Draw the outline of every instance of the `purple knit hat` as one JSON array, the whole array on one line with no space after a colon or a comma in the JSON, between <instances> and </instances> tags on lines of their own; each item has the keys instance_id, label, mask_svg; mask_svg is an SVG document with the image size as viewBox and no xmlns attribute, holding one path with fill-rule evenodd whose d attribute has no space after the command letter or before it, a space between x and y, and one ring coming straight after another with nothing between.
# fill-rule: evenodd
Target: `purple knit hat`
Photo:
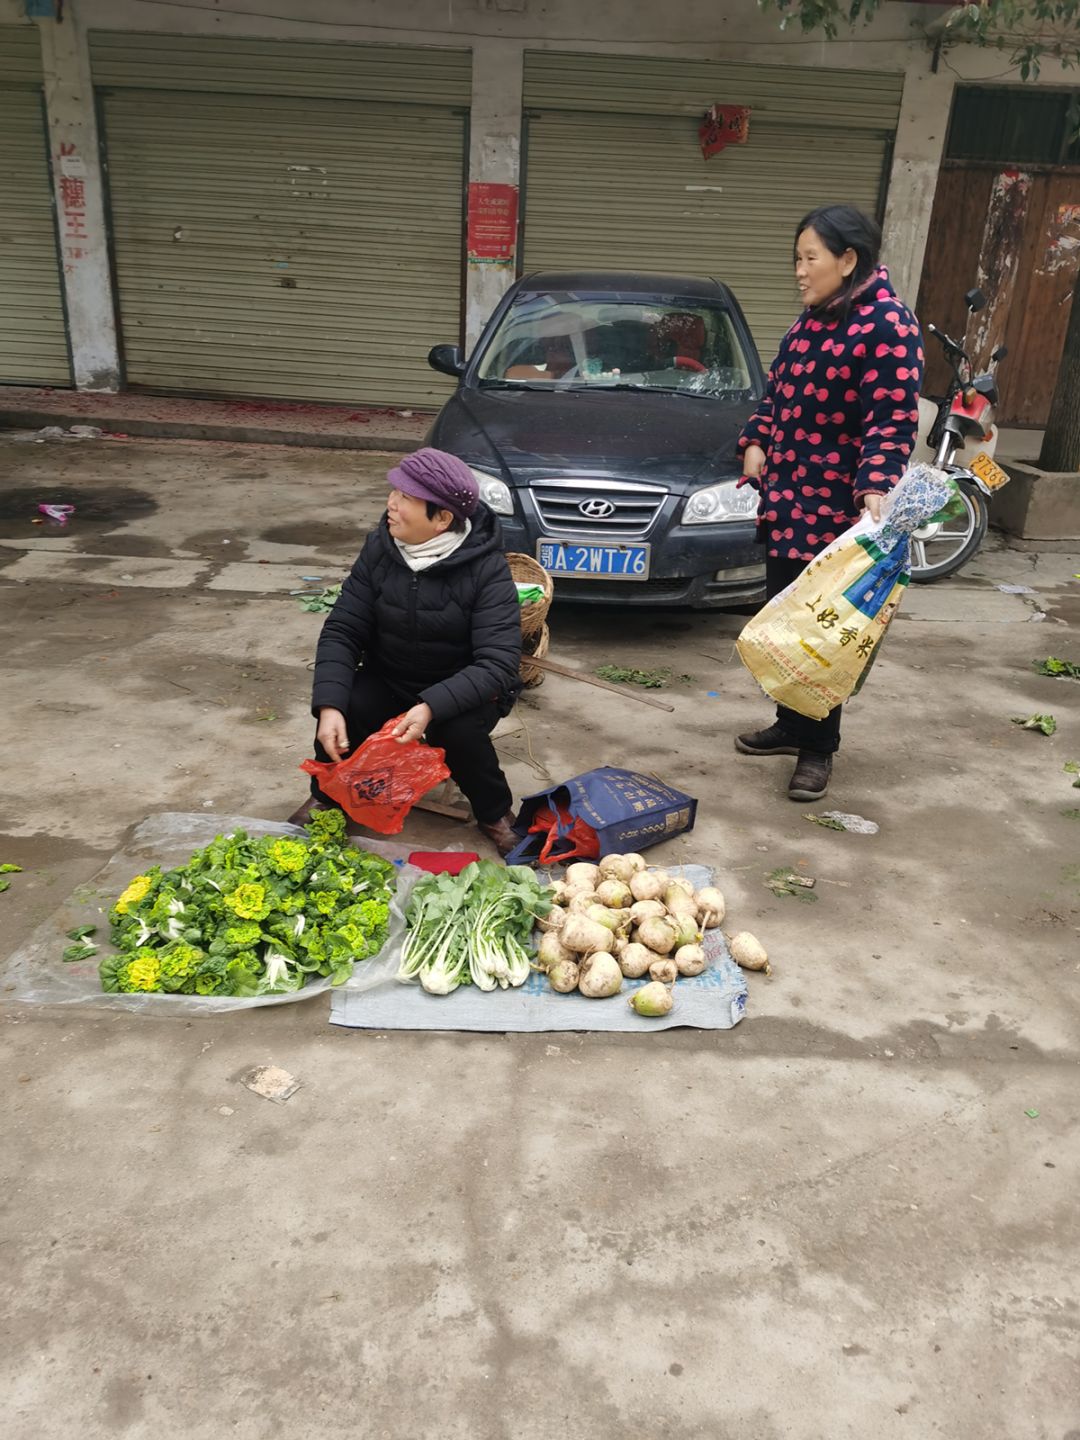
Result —
<instances>
[{"instance_id":1,"label":"purple knit hat","mask_svg":"<svg viewBox=\"0 0 1080 1440\"><path fill-rule=\"evenodd\" d=\"M459 519L465 519L475 512L479 502L479 487L471 468L457 457L434 448L424 448L405 457L398 466L389 471L387 478L390 487L416 498L434 503L441 508L451 511Z\"/></svg>"}]
</instances>

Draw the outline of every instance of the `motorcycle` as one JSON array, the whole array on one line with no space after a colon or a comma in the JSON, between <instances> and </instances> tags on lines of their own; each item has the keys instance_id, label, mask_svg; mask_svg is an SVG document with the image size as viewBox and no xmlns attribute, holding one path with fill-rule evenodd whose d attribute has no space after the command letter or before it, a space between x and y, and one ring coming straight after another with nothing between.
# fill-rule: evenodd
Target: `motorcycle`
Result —
<instances>
[{"instance_id":1,"label":"motorcycle","mask_svg":"<svg viewBox=\"0 0 1080 1440\"><path fill-rule=\"evenodd\" d=\"M1008 351L1003 345L993 351L987 372L975 375L972 362L961 344L931 324L927 332L941 344L953 374L947 393L938 401L920 398L920 456L946 472L954 482L954 496L945 509L911 535L911 579L917 583L929 583L954 573L976 553L985 536L989 518L989 499L1011 478L994 460L998 433L993 421L998 398L995 370ZM977 288L964 297L970 314L985 308L986 298ZM954 462L969 440L982 446L966 466Z\"/></svg>"}]
</instances>

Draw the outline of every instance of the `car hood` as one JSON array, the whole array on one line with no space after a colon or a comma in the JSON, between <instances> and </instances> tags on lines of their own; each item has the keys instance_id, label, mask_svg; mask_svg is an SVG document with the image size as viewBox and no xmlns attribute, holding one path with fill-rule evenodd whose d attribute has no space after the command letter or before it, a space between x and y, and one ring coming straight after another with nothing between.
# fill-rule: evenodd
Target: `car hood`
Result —
<instances>
[{"instance_id":1,"label":"car hood","mask_svg":"<svg viewBox=\"0 0 1080 1440\"><path fill-rule=\"evenodd\" d=\"M739 473L735 443L752 409L750 403L637 391L482 391L464 386L446 405L432 428L429 443L461 456L478 467L496 467L506 479L522 483L537 476L569 471L654 481L681 489Z\"/></svg>"}]
</instances>

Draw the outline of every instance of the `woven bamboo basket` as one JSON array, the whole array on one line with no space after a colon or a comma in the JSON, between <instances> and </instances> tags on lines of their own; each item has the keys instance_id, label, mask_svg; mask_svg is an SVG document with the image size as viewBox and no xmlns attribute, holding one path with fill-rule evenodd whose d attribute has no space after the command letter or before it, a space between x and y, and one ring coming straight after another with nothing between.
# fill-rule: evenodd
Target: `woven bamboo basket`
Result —
<instances>
[{"instance_id":1,"label":"woven bamboo basket","mask_svg":"<svg viewBox=\"0 0 1080 1440\"><path fill-rule=\"evenodd\" d=\"M519 669L520 676L526 688L535 688L543 683L544 673L538 666L529 663L529 657L533 655L542 659L548 652L550 641L549 627L544 623L541 629L523 637L523 652Z\"/></svg>"},{"instance_id":2,"label":"woven bamboo basket","mask_svg":"<svg viewBox=\"0 0 1080 1440\"><path fill-rule=\"evenodd\" d=\"M521 606L520 620L523 637L540 634L544 627L546 618L555 591L552 578L531 556L513 552L506 554L513 580L517 583L539 585L545 594L543 600Z\"/></svg>"}]
</instances>

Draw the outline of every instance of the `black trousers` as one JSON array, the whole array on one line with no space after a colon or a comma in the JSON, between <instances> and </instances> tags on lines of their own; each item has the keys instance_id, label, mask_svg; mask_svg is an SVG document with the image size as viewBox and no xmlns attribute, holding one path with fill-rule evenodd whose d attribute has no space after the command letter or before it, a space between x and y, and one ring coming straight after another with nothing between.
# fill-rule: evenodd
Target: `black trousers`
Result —
<instances>
[{"instance_id":1,"label":"black trousers","mask_svg":"<svg viewBox=\"0 0 1080 1440\"><path fill-rule=\"evenodd\" d=\"M831 755L838 750L840 744L841 706L836 706L824 720L815 720L783 706L777 705L777 723L800 749ZM775 596L795 580L808 563L799 559L776 557L769 555L766 559L766 589L768 598Z\"/></svg>"},{"instance_id":2,"label":"black trousers","mask_svg":"<svg viewBox=\"0 0 1080 1440\"><path fill-rule=\"evenodd\" d=\"M490 734L500 718L499 708L493 703L429 726L425 736L431 744L445 750L446 763L452 777L468 800L478 823L492 823L504 817L512 809L512 794L498 760ZM419 703L417 696L405 696L378 676L361 669L356 672L346 716L346 727L350 744L353 750L389 720ZM331 758L316 738L314 748L316 760L327 761ZM313 776L310 791L315 798L326 799Z\"/></svg>"}]
</instances>

